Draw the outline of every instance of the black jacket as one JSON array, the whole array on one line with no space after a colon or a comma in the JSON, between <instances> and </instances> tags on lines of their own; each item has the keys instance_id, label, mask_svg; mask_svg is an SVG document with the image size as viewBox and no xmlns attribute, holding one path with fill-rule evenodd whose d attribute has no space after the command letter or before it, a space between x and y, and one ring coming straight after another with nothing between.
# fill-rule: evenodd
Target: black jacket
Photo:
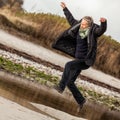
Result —
<instances>
[{"instance_id":1,"label":"black jacket","mask_svg":"<svg viewBox=\"0 0 120 120\"><path fill-rule=\"evenodd\" d=\"M64 8L63 10L66 17L68 21L71 26L70 28L66 30L59 36L55 42L56 43L53 43L52 47L56 49L64 52L68 54L73 57L75 57L76 41L77 34L80 26L81 21L82 20L78 21L75 19L74 18L71 13L67 8ZM100 26L94 23L92 23L87 39L88 47L88 52L86 57L87 58L83 60L86 62L86 64L90 66L93 65L94 62L96 57L97 45L97 38L101 36L106 30L107 26L107 22L101 22L101 25Z\"/></svg>"}]
</instances>

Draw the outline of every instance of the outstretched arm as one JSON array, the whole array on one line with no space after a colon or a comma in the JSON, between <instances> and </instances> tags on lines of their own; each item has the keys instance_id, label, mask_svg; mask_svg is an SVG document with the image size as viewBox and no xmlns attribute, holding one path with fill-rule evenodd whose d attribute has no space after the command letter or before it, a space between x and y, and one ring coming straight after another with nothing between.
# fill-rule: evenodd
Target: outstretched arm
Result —
<instances>
[{"instance_id":1,"label":"outstretched arm","mask_svg":"<svg viewBox=\"0 0 120 120\"><path fill-rule=\"evenodd\" d=\"M61 7L62 7L67 20L68 20L69 24L72 26L77 23L77 21L73 16L66 6L67 5L63 2L61 2Z\"/></svg>"},{"instance_id":2,"label":"outstretched arm","mask_svg":"<svg viewBox=\"0 0 120 120\"><path fill-rule=\"evenodd\" d=\"M99 36L100 36L106 31L107 27L107 22L106 18L102 18L104 17L100 18L100 20L98 20L102 23L101 24L97 29L96 27L95 34L97 34Z\"/></svg>"}]
</instances>

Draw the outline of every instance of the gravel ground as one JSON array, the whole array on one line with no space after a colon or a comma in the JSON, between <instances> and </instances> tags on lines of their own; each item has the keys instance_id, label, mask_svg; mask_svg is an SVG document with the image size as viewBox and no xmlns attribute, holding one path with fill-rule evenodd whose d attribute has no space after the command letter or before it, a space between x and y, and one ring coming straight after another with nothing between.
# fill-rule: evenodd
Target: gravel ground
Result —
<instances>
[{"instance_id":1,"label":"gravel ground","mask_svg":"<svg viewBox=\"0 0 120 120\"><path fill-rule=\"evenodd\" d=\"M6 51L0 50L0 56L1 56L15 62L15 63L19 63L23 65L24 66L30 66L35 68L41 71L43 71L47 74L53 75L58 77L61 78L62 72L55 69L51 69L50 67L45 66L41 64L39 64L37 63L24 58L21 56L19 56L15 54L10 53ZM87 89L95 91L98 93L99 93L113 97L120 99L120 94L116 92L110 90L94 84L92 83L90 83L86 81L82 80L79 78L78 78L76 82L76 84L82 86Z\"/></svg>"}]
</instances>

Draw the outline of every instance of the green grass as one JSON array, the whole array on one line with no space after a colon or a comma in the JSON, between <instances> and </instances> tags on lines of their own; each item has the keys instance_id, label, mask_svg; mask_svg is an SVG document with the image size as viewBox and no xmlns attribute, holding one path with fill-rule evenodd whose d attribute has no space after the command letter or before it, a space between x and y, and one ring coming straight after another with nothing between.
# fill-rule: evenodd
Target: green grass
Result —
<instances>
[{"instance_id":1,"label":"green grass","mask_svg":"<svg viewBox=\"0 0 120 120\"><path fill-rule=\"evenodd\" d=\"M82 92L84 96L93 101L97 101L98 103L106 105L112 110L120 110L120 99L117 98L117 99L110 96L101 94L96 92L92 90L89 90L79 86L80 87L78 87L81 92Z\"/></svg>"},{"instance_id":2,"label":"green grass","mask_svg":"<svg viewBox=\"0 0 120 120\"><path fill-rule=\"evenodd\" d=\"M14 74L17 75L18 75L25 78L30 79L34 81L37 81L41 83L46 83L46 81L57 83L58 79L58 77L56 76L54 76L46 74L42 71L40 71L36 69L33 67L27 66L23 66L20 64L15 63L2 57L0 57L0 69L4 69L4 70Z\"/></svg>"}]
</instances>

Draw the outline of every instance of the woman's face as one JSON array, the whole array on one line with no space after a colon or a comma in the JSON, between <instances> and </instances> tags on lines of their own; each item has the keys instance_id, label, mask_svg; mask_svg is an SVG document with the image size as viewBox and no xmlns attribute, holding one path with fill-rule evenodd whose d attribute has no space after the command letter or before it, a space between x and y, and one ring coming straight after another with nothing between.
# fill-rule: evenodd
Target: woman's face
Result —
<instances>
[{"instance_id":1,"label":"woman's face","mask_svg":"<svg viewBox=\"0 0 120 120\"><path fill-rule=\"evenodd\" d=\"M84 19L82 19L80 26L81 29L85 29L89 27L88 22Z\"/></svg>"}]
</instances>

